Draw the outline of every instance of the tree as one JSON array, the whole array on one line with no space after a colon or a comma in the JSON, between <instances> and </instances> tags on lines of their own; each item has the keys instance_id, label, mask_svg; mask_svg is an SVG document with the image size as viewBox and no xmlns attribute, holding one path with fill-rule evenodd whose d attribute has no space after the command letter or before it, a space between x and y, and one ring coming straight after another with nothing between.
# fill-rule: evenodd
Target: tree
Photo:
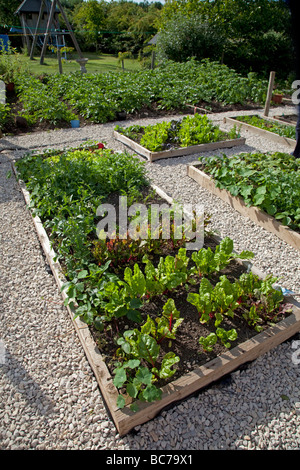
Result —
<instances>
[{"instance_id":1,"label":"tree","mask_svg":"<svg viewBox=\"0 0 300 470\"><path fill-rule=\"evenodd\" d=\"M77 32L84 38L85 42L88 47L94 47L97 51L99 44L101 37L101 31L105 29L106 25L106 17L105 13L106 7L105 1L89 0L81 4L76 8L74 13L73 20L74 24L78 30Z\"/></svg>"},{"instance_id":2,"label":"tree","mask_svg":"<svg viewBox=\"0 0 300 470\"><path fill-rule=\"evenodd\" d=\"M181 62L185 61L192 57L197 60L201 60L205 58L209 58L215 60L220 60L225 46L225 39L220 33L218 28L208 22L206 18L199 15L188 16L184 14L179 13L166 23L164 29L160 32L157 43L158 54L159 60L166 59Z\"/></svg>"},{"instance_id":3,"label":"tree","mask_svg":"<svg viewBox=\"0 0 300 470\"><path fill-rule=\"evenodd\" d=\"M20 4L20 0L0 0L0 21L2 32L5 28L7 33L8 32L11 26L19 26L20 24L18 16L14 14ZM7 28L4 27L7 26Z\"/></svg>"},{"instance_id":4,"label":"tree","mask_svg":"<svg viewBox=\"0 0 300 470\"><path fill-rule=\"evenodd\" d=\"M179 13L188 17L199 15L212 26L216 28L227 39L224 51L224 62L240 71L245 72L251 69L268 75L270 69L275 67L280 74L288 73L291 65L291 49L289 12L283 0L166 0L160 20L160 30L164 31L169 21Z\"/></svg>"}]
</instances>

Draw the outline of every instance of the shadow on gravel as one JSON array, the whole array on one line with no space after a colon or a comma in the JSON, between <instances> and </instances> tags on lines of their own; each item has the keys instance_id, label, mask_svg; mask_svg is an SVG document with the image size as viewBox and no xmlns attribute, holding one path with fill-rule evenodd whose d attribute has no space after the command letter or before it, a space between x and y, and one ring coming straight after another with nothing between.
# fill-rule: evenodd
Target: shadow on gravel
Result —
<instances>
[{"instance_id":1,"label":"shadow on gravel","mask_svg":"<svg viewBox=\"0 0 300 470\"><path fill-rule=\"evenodd\" d=\"M0 368L1 373L6 375L12 386L10 393L17 393L21 395L20 400L24 399L30 407L36 411L40 416L47 416L54 412L55 402L49 399L45 394L39 385L30 375L16 357L7 350L4 350L4 346L0 344L0 353L2 348L2 354L0 354Z\"/></svg>"}]
</instances>

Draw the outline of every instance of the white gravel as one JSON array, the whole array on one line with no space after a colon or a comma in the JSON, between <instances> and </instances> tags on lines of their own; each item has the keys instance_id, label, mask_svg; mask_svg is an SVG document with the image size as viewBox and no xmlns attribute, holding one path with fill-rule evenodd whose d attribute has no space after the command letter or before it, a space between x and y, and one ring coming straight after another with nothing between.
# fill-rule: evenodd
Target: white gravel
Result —
<instances>
[{"instance_id":1,"label":"white gravel","mask_svg":"<svg viewBox=\"0 0 300 470\"><path fill-rule=\"evenodd\" d=\"M58 148L76 145L86 139L104 140L109 148L124 150L124 146L113 139L112 132L116 122L103 125L15 136L6 136L0 140L0 277L0 383L1 391L0 414L0 449L5 450L76 450L136 450L269 449L300 450L300 341L299 334L223 380L168 410L123 438L119 436L107 412L94 376L62 302L60 294L43 254L29 214L14 177L7 178L11 169L10 160L19 158L30 149ZM281 285L300 293L300 257L298 252L236 212L227 205L201 188L186 175L186 164L197 159L198 155L162 160L147 165L152 181L174 198L183 202L202 203L208 213L212 214L212 226L222 237L229 236L233 239L237 250L249 249L255 252L255 265L265 272L270 272L282 277ZM248 150L274 151L287 149L248 132L242 132L246 137L246 146L224 150L227 155ZM212 116L220 124L224 114ZM294 108L284 107L286 113L294 113ZM155 119L145 119L146 124ZM238 113L224 113L231 116Z\"/></svg>"}]
</instances>

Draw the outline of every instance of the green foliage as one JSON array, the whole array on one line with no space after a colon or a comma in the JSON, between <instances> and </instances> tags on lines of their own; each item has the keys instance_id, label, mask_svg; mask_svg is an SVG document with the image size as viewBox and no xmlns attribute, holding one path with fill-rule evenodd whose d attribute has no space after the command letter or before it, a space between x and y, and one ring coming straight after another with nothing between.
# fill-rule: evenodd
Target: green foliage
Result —
<instances>
[{"instance_id":1,"label":"green foliage","mask_svg":"<svg viewBox=\"0 0 300 470\"><path fill-rule=\"evenodd\" d=\"M235 138L237 138L237 134L234 130L227 134L220 130L218 126L213 124L206 115L195 114L194 116L188 116L183 118L182 123L178 132L178 136L180 144L183 147L200 144Z\"/></svg>"},{"instance_id":2,"label":"green foliage","mask_svg":"<svg viewBox=\"0 0 300 470\"><path fill-rule=\"evenodd\" d=\"M183 64L179 64L171 62L153 70L145 70L134 73L81 74L77 73L66 75L54 74L48 77L43 83L38 78L25 74L18 75L17 81L17 92L24 109L23 114L31 123L46 121L56 124L62 121L68 122L77 115L95 123L103 123L116 119L116 114L123 111L132 113L144 107L151 107L155 102L160 109L183 109L187 103L195 104L203 100L207 102L216 101L225 104L245 103L249 101L260 103L264 101L268 84L250 74L246 79L224 65L206 60L201 63L192 60Z\"/></svg>"},{"instance_id":3,"label":"green foliage","mask_svg":"<svg viewBox=\"0 0 300 470\"><path fill-rule=\"evenodd\" d=\"M235 329L225 331L221 326L225 315L233 319L237 316L241 317L252 327L258 332L262 331L262 325L267 323L272 325L276 322L279 314L289 309L289 305L285 307L281 305L284 297L281 291L275 289L273 286L277 279L271 275L262 280L251 272L243 274L235 281L232 284L225 275L221 276L219 281L214 287L205 276L200 283L199 294L192 293L188 294L187 300L197 308L200 322L204 324L209 324L214 321L215 333L213 332L206 337L200 337L199 342L202 346L204 351L211 352L219 337L222 344L227 348L231 346L230 341L237 340L237 333Z\"/></svg>"},{"instance_id":4,"label":"green foliage","mask_svg":"<svg viewBox=\"0 0 300 470\"><path fill-rule=\"evenodd\" d=\"M190 18L191 23L193 17L200 17L204 23L208 23L213 30L217 30L220 36L226 39L221 42L224 49L223 62L245 74L251 70L263 74L268 77L270 70L276 70L277 75L286 78L292 68L292 56L290 52L292 49L290 31L290 16L288 8L284 1L270 0L258 0L254 1L244 0L228 0L224 1L214 0L168 0L164 7L161 19L161 30L167 33L169 24L176 18ZM176 35L172 39L172 44L176 42ZM189 43L187 35L187 44Z\"/></svg>"},{"instance_id":5,"label":"green foliage","mask_svg":"<svg viewBox=\"0 0 300 470\"><path fill-rule=\"evenodd\" d=\"M257 152L252 153L242 153L229 158L224 155L221 157L211 157L208 159L200 159L204 165L204 171L212 176L217 187L228 190L234 196L239 196L243 198L247 206L253 205L258 207L281 222L282 224L287 225L296 230L300 229L300 211L299 207L300 193L300 162L289 154L278 152L265 154Z\"/></svg>"},{"instance_id":6,"label":"green foliage","mask_svg":"<svg viewBox=\"0 0 300 470\"><path fill-rule=\"evenodd\" d=\"M154 152L162 150L164 146L168 139L169 134L168 131L170 127L171 123L167 122L161 122L163 123L158 123L154 125L148 126L144 129L144 133L139 143L146 148Z\"/></svg>"},{"instance_id":7,"label":"green foliage","mask_svg":"<svg viewBox=\"0 0 300 470\"><path fill-rule=\"evenodd\" d=\"M239 254L233 252L233 242L229 237L225 237L216 248L214 252L210 247L201 249L192 253L192 259L197 267L193 270L200 276L204 275L208 276L214 272L218 272L228 265L232 259L238 258L243 259L250 259L254 256L252 252L247 251L243 251Z\"/></svg>"},{"instance_id":8,"label":"green foliage","mask_svg":"<svg viewBox=\"0 0 300 470\"><path fill-rule=\"evenodd\" d=\"M177 310L174 299L168 296L171 290L174 294L187 290L189 302L197 308L201 322L215 329L209 336L200 338L199 342L206 351L211 351L218 340L224 347L229 348L237 336L235 329L226 330L222 322L227 315L233 321L237 315L258 332L264 324L274 324L287 307L282 304L283 296L281 291L275 291L272 286L276 279L271 276L262 281L251 273L243 275L234 282L218 272L236 257L247 259L252 257L251 252L234 253L232 239L226 238L220 243L212 254L209 250L199 252L190 257L184 247L180 247L175 256L160 256L158 264L145 255L140 263L134 263L133 267L126 266L122 275L118 276L111 271L109 256L99 267L93 256L96 208L113 193L127 194L133 201L137 196L137 192L149 184L145 174L145 165L127 154L114 154L110 149L99 149L95 142L87 142L80 148L58 152L50 150L41 155L29 155L16 162L17 169L31 196L31 210L40 217L48 233L68 281L63 288L66 295L65 304L84 322L92 327L104 340L109 337L113 350L109 360L109 366L113 371L113 381L119 392L116 406L123 408L128 399L132 401L131 408L137 410L137 399L149 402L160 399L162 395L161 384L173 377L180 358L171 349L180 333L180 327L184 321L184 313ZM150 298L157 295L164 301L162 308L146 317L145 307ZM190 292L190 286L198 283L200 278L199 294ZM219 280L213 285L208 278L214 272ZM168 341L168 352L164 354L163 341Z\"/></svg>"},{"instance_id":9,"label":"green foliage","mask_svg":"<svg viewBox=\"0 0 300 470\"><path fill-rule=\"evenodd\" d=\"M12 120L11 109L9 105L7 104L0 103L0 128L1 130L5 129L6 125Z\"/></svg>"},{"instance_id":10,"label":"green foliage","mask_svg":"<svg viewBox=\"0 0 300 470\"><path fill-rule=\"evenodd\" d=\"M173 376L176 370L172 367L179 361L179 357L172 352L165 353L159 365L157 361L159 357L160 347L156 340L150 334L146 334L141 331L136 329L126 331L117 341L119 347L117 354L122 360L122 364L115 369L114 385L119 389L126 386L126 392L131 397L150 402L161 399L162 391L153 384L159 379L165 379ZM118 405L121 409L125 404L125 399L121 395L118 400ZM142 365L142 361L146 361L149 367Z\"/></svg>"},{"instance_id":11,"label":"green foliage","mask_svg":"<svg viewBox=\"0 0 300 470\"><path fill-rule=\"evenodd\" d=\"M58 259L63 259L68 270L72 270L73 265L94 262L92 254L93 238L95 238L96 220L96 211L103 198L114 192L124 192L129 194L148 184L145 171L145 165L127 154L114 153L107 149L98 149L96 145L87 143L84 149L68 150L59 154L54 154L48 158L29 155L16 163L21 178L25 181L31 194L32 208L35 214L40 216L56 244Z\"/></svg>"},{"instance_id":12,"label":"green foliage","mask_svg":"<svg viewBox=\"0 0 300 470\"><path fill-rule=\"evenodd\" d=\"M252 116L241 116L234 118L238 121L246 123L264 130L266 130L288 138L295 139L296 137L296 133L295 126L278 123L266 119L259 116L254 115Z\"/></svg>"},{"instance_id":13,"label":"green foliage","mask_svg":"<svg viewBox=\"0 0 300 470\"><path fill-rule=\"evenodd\" d=\"M177 13L168 21L164 24L164 28L160 32L157 43L158 56L158 60L172 60L176 62L184 62L192 57L198 60L209 58L212 60L220 60L224 47L224 37L221 33L219 28L208 22L205 17L199 15L187 16L184 14Z\"/></svg>"},{"instance_id":14,"label":"green foliage","mask_svg":"<svg viewBox=\"0 0 300 470\"><path fill-rule=\"evenodd\" d=\"M6 47L5 46L2 40L0 40L0 79L4 81L7 84L11 83L15 83L16 79L26 73L26 68L24 64L21 60L16 48L12 46L10 41Z\"/></svg>"},{"instance_id":15,"label":"green foliage","mask_svg":"<svg viewBox=\"0 0 300 470\"><path fill-rule=\"evenodd\" d=\"M22 116L26 118L30 126L40 122L47 122L55 125L61 123L62 121L69 122L73 119L77 119L75 113L69 110L69 107L63 101L59 100L55 94L50 93L48 87L37 78L26 74L20 74L16 80L16 89L21 103L22 103L24 111L21 112Z\"/></svg>"},{"instance_id":16,"label":"green foliage","mask_svg":"<svg viewBox=\"0 0 300 470\"><path fill-rule=\"evenodd\" d=\"M189 116L185 117L181 120L176 121L174 120L169 122L163 121L153 125L141 126L134 125L124 128L118 125L115 128L116 131L130 138L149 150L155 152L181 147L185 147L223 140L233 139L238 137L235 127L227 133L220 130L218 126L213 124L206 115L195 114L194 116Z\"/></svg>"}]
</instances>

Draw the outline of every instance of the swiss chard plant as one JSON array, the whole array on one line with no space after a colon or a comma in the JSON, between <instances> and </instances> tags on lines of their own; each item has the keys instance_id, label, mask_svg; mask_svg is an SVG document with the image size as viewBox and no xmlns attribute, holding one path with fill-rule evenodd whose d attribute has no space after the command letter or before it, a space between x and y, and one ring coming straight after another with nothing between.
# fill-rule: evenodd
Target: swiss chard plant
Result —
<instances>
[{"instance_id":1,"label":"swiss chard plant","mask_svg":"<svg viewBox=\"0 0 300 470\"><path fill-rule=\"evenodd\" d=\"M158 363L160 347L156 340L151 335L135 329L125 331L122 337L117 340L119 347L116 354L119 359L119 365L115 369L114 385L119 389L124 388L128 396L132 398L137 398L143 401L155 401L161 399L162 391L154 384L160 379L166 379L173 376L176 371L173 367L180 359L172 352L166 353ZM117 405L121 408L125 406L126 401L124 394L120 393L118 398ZM136 404L133 404L133 409L136 410Z\"/></svg>"},{"instance_id":2,"label":"swiss chard plant","mask_svg":"<svg viewBox=\"0 0 300 470\"><path fill-rule=\"evenodd\" d=\"M254 254L249 251L243 251L238 254L233 251L233 241L229 237L225 237L217 246L214 251L210 247L206 248L203 248L198 251L194 251L192 255L192 259L195 264L195 269L194 267L193 272L198 274L200 277L204 275L208 276L214 272L219 272L229 264L231 260L239 258L240 259L245 259L245 260L253 258Z\"/></svg>"}]
</instances>

